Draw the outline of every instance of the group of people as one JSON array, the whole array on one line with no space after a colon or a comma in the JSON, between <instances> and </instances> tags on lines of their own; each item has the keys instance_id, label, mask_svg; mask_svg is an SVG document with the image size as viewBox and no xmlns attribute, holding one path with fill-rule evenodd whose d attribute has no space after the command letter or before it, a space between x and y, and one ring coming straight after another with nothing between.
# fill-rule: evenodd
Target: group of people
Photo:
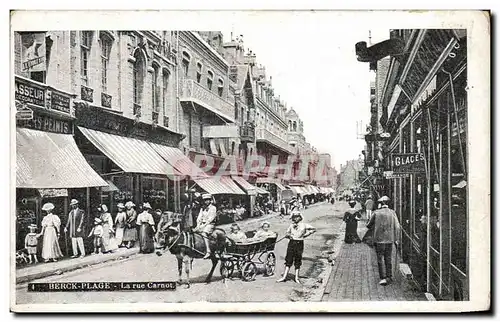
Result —
<instances>
[{"instance_id":1,"label":"group of people","mask_svg":"<svg viewBox=\"0 0 500 322\"><path fill-rule=\"evenodd\" d=\"M392 283L392 259L393 245L398 247L401 237L401 228L395 211L389 208L390 197L384 196L378 200L379 204L379 208L373 211L374 203L370 196L365 203L367 226L368 229L362 240L357 233L358 223L362 218L360 210L356 208L357 202L353 200L348 201L350 208L345 213L343 219L346 225L344 242L348 244L366 242L369 246L374 246L376 253L380 280L379 285L386 285Z\"/></svg>"},{"instance_id":2,"label":"group of people","mask_svg":"<svg viewBox=\"0 0 500 322\"><path fill-rule=\"evenodd\" d=\"M87 254L84 243L84 238L93 238L93 254L113 252L120 247L132 248L138 240L141 253L150 253L154 251L153 235L156 229L150 204L145 202L142 206L142 212L138 214L132 201L117 204L118 211L114 219L104 204L99 205L90 233L87 235L85 231L85 212L79 208L79 201L73 198L70 203L71 210L68 215L68 220L63 229L67 238L71 239L73 258L79 257L83 258ZM42 247L41 256L45 262L51 261L55 262L63 256L59 243L61 232L61 220L54 212L55 206L51 203L45 203L41 210L46 213L42 220L40 234L36 233L37 225L29 225L30 232L25 237L25 247L28 253L30 263L38 263L37 248L39 240L42 237Z\"/></svg>"}]
</instances>

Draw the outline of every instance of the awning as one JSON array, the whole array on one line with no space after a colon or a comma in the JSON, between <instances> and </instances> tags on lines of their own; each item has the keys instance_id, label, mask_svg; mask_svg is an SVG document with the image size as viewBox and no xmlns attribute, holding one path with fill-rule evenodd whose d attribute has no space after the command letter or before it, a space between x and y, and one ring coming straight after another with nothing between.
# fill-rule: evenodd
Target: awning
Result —
<instances>
[{"instance_id":1,"label":"awning","mask_svg":"<svg viewBox=\"0 0 500 322\"><path fill-rule=\"evenodd\" d=\"M181 175L188 176L192 178L202 178L209 176L206 174L198 167L185 155L177 148L170 147L153 143L148 142L149 145L166 161L172 166L173 166L176 174Z\"/></svg>"},{"instance_id":2,"label":"awning","mask_svg":"<svg viewBox=\"0 0 500 322\"><path fill-rule=\"evenodd\" d=\"M257 194L266 195L266 194L270 194L270 192L262 188L258 187L256 187L256 190Z\"/></svg>"},{"instance_id":3,"label":"awning","mask_svg":"<svg viewBox=\"0 0 500 322\"><path fill-rule=\"evenodd\" d=\"M303 195L308 194L304 187L302 186L290 186L290 189L296 194L298 194Z\"/></svg>"},{"instance_id":4,"label":"awning","mask_svg":"<svg viewBox=\"0 0 500 322\"><path fill-rule=\"evenodd\" d=\"M232 179L242 188L250 195L255 194L257 191L257 187L256 187L248 182L243 178L238 176L231 176Z\"/></svg>"},{"instance_id":5,"label":"awning","mask_svg":"<svg viewBox=\"0 0 500 322\"><path fill-rule=\"evenodd\" d=\"M286 190L286 188L278 181L280 180L276 178L264 177L260 177L259 179L258 177L256 183L262 183L275 184L279 190Z\"/></svg>"},{"instance_id":6,"label":"awning","mask_svg":"<svg viewBox=\"0 0 500 322\"><path fill-rule=\"evenodd\" d=\"M312 193L316 194L321 192L319 190L316 186L310 185L308 185L309 190L313 192Z\"/></svg>"},{"instance_id":7,"label":"awning","mask_svg":"<svg viewBox=\"0 0 500 322\"><path fill-rule=\"evenodd\" d=\"M81 127L77 127L85 136L85 137L118 166L125 172L136 173L158 174L163 175L176 175L174 168L158 154L148 142L142 140L114 135Z\"/></svg>"},{"instance_id":8,"label":"awning","mask_svg":"<svg viewBox=\"0 0 500 322\"><path fill-rule=\"evenodd\" d=\"M111 192L120 191L120 190L111 180L107 180L108 186L108 187L101 188L103 192Z\"/></svg>"},{"instance_id":9,"label":"awning","mask_svg":"<svg viewBox=\"0 0 500 322\"><path fill-rule=\"evenodd\" d=\"M209 177L205 178L195 179L194 182L204 190L209 193L213 195L222 194L245 194L234 182L231 178L226 177L222 177Z\"/></svg>"},{"instance_id":10,"label":"awning","mask_svg":"<svg viewBox=\"0 0 500 322\"><path fill-rule=\"evenodd\" d=\"M72 135L52 133L22 128L16 129L16 188L78 188L107 186L106 181L101 178L92 168L87 162L77 146Z\"/></svg>"}]
</instances>

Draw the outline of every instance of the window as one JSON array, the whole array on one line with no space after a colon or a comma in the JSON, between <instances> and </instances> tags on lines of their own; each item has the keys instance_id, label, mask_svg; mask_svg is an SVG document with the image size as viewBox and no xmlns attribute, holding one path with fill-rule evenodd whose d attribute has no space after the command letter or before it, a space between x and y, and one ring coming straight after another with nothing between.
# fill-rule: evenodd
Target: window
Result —
<instances>
[{"instance_id":1,"label":"window","mask_svg":"<svg viewBox=\"0 0 500 322\"><path fill-rule=\"evenodd\" d=\"M141 50L136 50L134 57L136 59L133 66L133 97L134 105L138 105L140 109L140 107L142 100L145 72L145 62ZM135 111L134 114L138 114Z\"/></svg>"},{"instance_id":2,"label":"window","mask_svg":"<svg viewBox=\"0 0 500 322\"><path fill-rule=\"evenodd\" d=\"M188 76L190 60L191 59L190 55L186 52L183 52L182 64L182 68L184 73L184 76L186 77Z\"/></svg>"},{"instance_id":3,"label":"window","mask_svg":"<svg viewBox=\"0 0 500 322\"><path fill-rule=\"evenodd\" d=\"M81 31L81 75L84 85L88 85L89 81L88 76L88 72L90 55L92 40L92 31Z\"/></svg>"},{"instance_id":4,"label":"window","mask_svg":"<svg viewBox=\"0 0 500 322\"><path fill-rule=\"evenodd\" d=\"M201 63L197 63L197 72L196 79L199 84L201 82L202 72L202 65Z\"/></svg>"},{"instance_id":5,"label":"window","mask_svg":"<svg viewBox=\"0 0 500 322\"><path fill-rule=\"evenodd\" d=\"M222 97L223 94L224 84L223 80L220 77L218 80L218 95Z\"/></svg>"},{"instance_id":6,"label":"window","mask_svg":"<svg viewBox=\"0 0 500 322\"><path fill-rule=\"evenodd\" d=\"M157 110L160 105L160 92L158 88L158 78L159 70L158 66L153 66L152 81L151 93L152 95L152 105L153 111L157 111Z\"/></svg>"},{"instance_id":7,"label":"window","mask_svg":"<svg viewBox=\"0 0 500 322\"><path fill-rule=\"evenodd\" d=\"M165 116L167 108L168 102L168 90L170 73L166 70L164 68L163 73L163 77L162 88L163 94L162 92L163 100L163 110Z\"/></svg>"},{"instance_id":8,"label":"window","mask_svg":"<svg viewBox=\"0 0 500 322\"><path fill-rule=\"evenodd\" d=\"M108 76L109 63L110 57L110 53L112 45L112 41L109 37L105 35L101 35L100 41L101 51L101 87L102 91L106 93L107 92Z\"/></svg>"},{"instance_id":9,"label":"window","mask_svg":"<svg viewBox=\"0 0 500 322\"><path fill-rule=\"evenodd\" d=\"M214 78L213 72L209 71L208 70L207 83L207 88L210 90L212 90L213 80L213 76Z\"/></svg>"}]
</instances>

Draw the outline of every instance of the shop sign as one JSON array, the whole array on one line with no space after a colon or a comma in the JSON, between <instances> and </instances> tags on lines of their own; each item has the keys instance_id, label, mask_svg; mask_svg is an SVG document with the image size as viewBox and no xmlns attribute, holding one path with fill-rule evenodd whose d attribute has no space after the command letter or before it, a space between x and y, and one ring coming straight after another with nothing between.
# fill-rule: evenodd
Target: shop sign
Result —
<instances>
[{"instance_id":1,"label":"shop sign","mask_svg":"<svg viewBox=\"0 0 500 322\"><path fill-rule=\"evenodd\" d=\"M49 132L67 134L72 134L72 127L70 122L65 120L56 119L51 117L47 115L34 114L33 119L29 120L18 120L17 125L21 127L31 128L31 129Z\"/></svg>"},{"instance_id":2,"label":"shop sign","mask_svg":"<svg viewBox=\"0 0 500 322\"><path fill-rule=\"evenodd\" d=\"M26 105L16 101L15 103L16 105L16 120L29 120L33 119L33 110L26 106Z\"/></svg>"},{"instance_id":3,"label":"shop sign","mask_svg":"<svg viewBox=\"0 0 500 322\"><path fill-rule=\"evenodd\" d=\"M15 80L15 100L24 103L28 103L44 107L45 105L45 88L42 87L36 84L21 80L17 78Z\"/></svg>"},{"instance_id":4,"label":"shop sign","mask_svg":"<svg viewBox=\"0 0 500 322\"><path fill-rule=\"evenodd\" d=\"M403 153L401 154L391 154L392 162L392 171L395 173L425 173L425 160L422 153Z\"/></svg>"},{"instance_id":5,"label":"shop sign","mask_svg":"<svg viewBox=\"0 0 500 322\"><path fill-rule=\"evenodd\" d=\"M70 97L67 95L62 94L55 91L51 91L50 93L51 103L50 105L51 109L63 112L69 114L70 114Z\"/></svg>"},{"instance_id":6,"label":"shop sign","mask_svg":"<svg viewBox=\"0 0 500 322\"><path fill-rule=\"evenodd\" d=\"M28 73L35 72L42 72L46 71L46 37L45 32L25 32L21 33L20 32L22 45L21 49L22 63L22 67L23 71Z\"/></svg>"},{"instance_id":7,"label":"shop sign","mask_svg":"<svg viewBox=\"0 0 500 322\"><path fill-rule=\"evenodd\" d=\"M409 177L409 174L407 173L395 173L392 171L384 171L384 177L387 179L392 179L405 178Z\"/></svg>"},{"instance_id":8,"label":"shop sign","mask_svg":"<svg viewBox=\"0 0 500 322\"><path fill-rule=\"evenodd\" d=\"M48 189L39 189L40 196L43 198L66 197L68 196L68 190L66 189L54 189L50 188Z\"/></svg>"}]
</instances>

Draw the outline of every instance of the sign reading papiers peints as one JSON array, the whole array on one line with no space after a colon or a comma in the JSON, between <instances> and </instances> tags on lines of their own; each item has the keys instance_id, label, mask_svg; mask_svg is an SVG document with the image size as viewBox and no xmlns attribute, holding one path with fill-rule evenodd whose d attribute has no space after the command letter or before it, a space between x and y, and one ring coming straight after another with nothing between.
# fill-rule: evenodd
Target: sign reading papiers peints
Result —
<instances>
[{"instance_id":1,"label":"sign reading papiers peints","mask_svg":"<svg viewBox=\"0 0 500 322\"><path fill-rule=\"evenodd\" d=\"M391 167L393 175L403 174L420 173L425 173L425 160L422 153L395 153L391 155Z\"/></svg>"}]
</instances>

